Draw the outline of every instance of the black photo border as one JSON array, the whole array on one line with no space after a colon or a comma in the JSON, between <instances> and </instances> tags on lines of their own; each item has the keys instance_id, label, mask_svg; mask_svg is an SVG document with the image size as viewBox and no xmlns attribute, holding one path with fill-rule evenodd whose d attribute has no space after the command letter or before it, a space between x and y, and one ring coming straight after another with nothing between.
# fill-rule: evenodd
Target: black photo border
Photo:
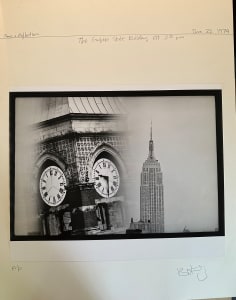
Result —
<instances>
[{"instance_id":1,"label":"black photo border","mask_svg":"<svg viewBox=\"0 0 236 300\"><path fill-rule=\"evenodd\" d=\"M9 120L10 142L10 241L57 241L76 240L80 241L85 240L95 240L140 239L155 238L159 239L168 238L180 238L203 237L208 237L225 236L224 196L224 176L223 153L223 133L222 110L222 91L219 89L189 89L185 90L130 90L108 91L44 91L16 92L9 92ZM15 151L15 105L18 97L24 98L41 97L76 97L120 97L163 96L213 96L215 100L216 141L217 167L218 193L218 215L219 231L202 232L183 232L169 233L121 234L99 235L92 235L65 237L61 238L57 236L35 236L15 235L14 221L15 219Z\"/></svg>"}]
</instances>

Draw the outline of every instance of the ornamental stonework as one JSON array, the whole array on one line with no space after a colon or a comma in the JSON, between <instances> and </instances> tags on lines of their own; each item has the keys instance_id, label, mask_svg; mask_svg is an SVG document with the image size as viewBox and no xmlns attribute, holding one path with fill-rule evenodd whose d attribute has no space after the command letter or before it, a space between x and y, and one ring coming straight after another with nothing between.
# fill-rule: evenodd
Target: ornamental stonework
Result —
<instances>
[{"instance_id":1,"label":"ornamental stonework","mask_svg":"<svg viewBox=\"0 0 236 300\"><path fill-rule=\"evenodd\" d=\"M78 181L78 174L76 162L76 158L74 146L74 141L71 139L67 138L63 138L63 139L57 141L53 141L41 143L38 145L38 149L37 153L38 157L44 154L45 153L55 153L65 162L66 166L66 170L67 180L69 181L69 185Z\"/></svg>"},{"instance_id":2,"label":"ornamental stonework","mask_svg":"<svg viewBox=\"0 0 236 300\"><path fill-rule=\"evenodd\" d=\"M109 145L117 151L123 157L127 150L127 144L124 137L116 135L107 136L103 135L105 136L99 136L81 137L77 140L76 144L77 154L77 161L79 172L79 179L82 183L86 181L86 175L88 170L87 169L90 156L90 155L96 148L99 144L105 143Z\"/></svg>"}]
</instances>

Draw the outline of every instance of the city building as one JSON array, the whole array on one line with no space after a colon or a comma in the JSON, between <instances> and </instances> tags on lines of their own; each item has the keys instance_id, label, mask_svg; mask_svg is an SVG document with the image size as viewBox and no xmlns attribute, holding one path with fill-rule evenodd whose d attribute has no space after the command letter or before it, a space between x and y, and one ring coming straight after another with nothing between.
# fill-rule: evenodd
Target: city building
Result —
<instances>
[{"instance_id":1,"label":"city building","mask_svg":"<svg viewBox=\"0 0 236 300\"><path fill-rule=\"evenodd\" d=\"M131 218L130 229L134 230L138 229L145 233L164 233L164 205L163 182L163 178L161 168L159 161L155 158L154 151L154 143L152 137L152 124L151 128L149 144L149 152L148 157L143 164L141 175L140 194L140 222L135 222Z\"/></svg>"}]
</instances>

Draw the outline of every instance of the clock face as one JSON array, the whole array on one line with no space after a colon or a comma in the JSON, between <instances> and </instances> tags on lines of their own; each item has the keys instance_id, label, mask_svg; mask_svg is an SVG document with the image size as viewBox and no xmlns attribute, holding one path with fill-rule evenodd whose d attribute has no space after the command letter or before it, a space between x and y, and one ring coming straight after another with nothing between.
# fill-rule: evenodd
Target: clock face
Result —
<instances>
[{"instance_id":1,"label":"clock face","mask_svg":"<svg viewBox=\"0 0 236 300\"><path fill-rule=\"evenodd\" d=\"M50 206L56 206L62 203L66 195L66 188L65 190L66 182L66 178L62 170L59 168L55 166L50 166L45 169L42 174L40 178L39 187L41 196L44 202Z\"/></svg>"},{"instance_id":2,"label":"clock face","mask_svg":"<svg viewBox=\"0 0 236 300\"><path fill-rule=\"evenodd\" d=\"M114 163L108 159L104 158L105 159L100 159L94 164L92 172L92 178L94 181L94 185L97 192L97 193L103 197L107 198L112 197L116 194L119 188L120 184L120 178L118 170Z\"/></svg>"}]
</instances>

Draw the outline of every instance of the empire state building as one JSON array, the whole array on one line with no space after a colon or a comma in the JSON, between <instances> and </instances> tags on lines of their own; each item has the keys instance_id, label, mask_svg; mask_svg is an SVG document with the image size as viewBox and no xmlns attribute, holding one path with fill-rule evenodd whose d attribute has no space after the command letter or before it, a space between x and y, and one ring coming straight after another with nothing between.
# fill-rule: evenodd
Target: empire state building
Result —
<instances>
[{"instance_id":1,"label":"empire state building","mask_svg":"<svg viewBox=\"0 0 236 300\"><path fill-rule=\"evenodd\" d=\"M155 232L160 233L164 232L164 211L163 188L163 178L159 161L155 158L154 153L154 143L152 137L152 125L151 128L149 144L149 152L148 157L143 164L141 175L140 196L140 223L146 224L145 228L146 231L154 233Z\"/></svg>"}]
</instances>

